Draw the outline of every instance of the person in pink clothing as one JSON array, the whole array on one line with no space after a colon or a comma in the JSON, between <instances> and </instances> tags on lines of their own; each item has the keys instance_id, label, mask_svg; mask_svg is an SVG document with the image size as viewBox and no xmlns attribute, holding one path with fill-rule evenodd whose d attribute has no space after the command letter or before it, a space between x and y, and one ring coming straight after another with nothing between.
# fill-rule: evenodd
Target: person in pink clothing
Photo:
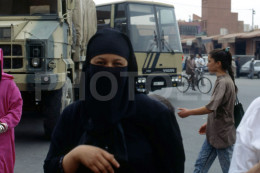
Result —
<instances>
[{"instance_id":1,"label":"person in pink clothing","mask_svg":"<svg viewBox=\"0 0 260 173\"><path fill-rule=\"evenodd\" d=\"M14 128L19 122L21 118L22 112L22 106L23 102L22 99L21 94L13 79L13 76L7 74L3 72L3 52L1 48L0 50L0 105L0 142L1 140L0 149L0 173L13 173L14 171L15 155L15 143Z\"/></svg>"}]
</instances>

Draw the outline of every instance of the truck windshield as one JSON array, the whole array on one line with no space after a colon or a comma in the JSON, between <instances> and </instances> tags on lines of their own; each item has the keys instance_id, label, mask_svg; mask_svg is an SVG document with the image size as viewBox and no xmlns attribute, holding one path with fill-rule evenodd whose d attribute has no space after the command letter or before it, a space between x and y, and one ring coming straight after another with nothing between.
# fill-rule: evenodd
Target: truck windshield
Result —
<instances>
[{"instance_id":1,"label":"truck windshield","mask_svg":"<svg viewBox=\"0 0 260 173\"><path fill-rule=\"evenodd\" d=\"M179 33L178 26L175 16L174 8L144 4L129 4L128 9L129 7L129 26L130 38L133 45L135 51L144 52L181 52L181 45Z\"/></svg>"},{"instance_id":2,"label":"truck windshield","mask_svg":"<svg viewBox=\"0 0 260 173\"><path fill-rule=\"evenodd\" d=\"M35 16L50 15L57 14L57 0L1 0L0 3L0 16L24 16L35 15Z\"/></svg>"}]
</instances>

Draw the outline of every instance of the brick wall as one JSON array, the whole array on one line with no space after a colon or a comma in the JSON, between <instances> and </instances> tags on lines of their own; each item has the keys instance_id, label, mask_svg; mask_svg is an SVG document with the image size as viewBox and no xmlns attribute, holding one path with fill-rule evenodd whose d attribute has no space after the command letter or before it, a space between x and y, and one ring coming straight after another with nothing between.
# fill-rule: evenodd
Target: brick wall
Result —
<instances>
[{"instance_id":1,"label":"brick wall","mask_svg":"<svg viewBox=\"0 0 260 173\"><path fill-rule=\"evenodd\" d=\"M225 28L227 29L229 34L239 32L243 32L243 22L239 21L238 20L238 14L236 13L231 13L231 0L202 0L202 22L201 26L203 31L207 32L208 36L216 35L220 34L220 30L221 28Z\"/></svg>"}]
</instances>

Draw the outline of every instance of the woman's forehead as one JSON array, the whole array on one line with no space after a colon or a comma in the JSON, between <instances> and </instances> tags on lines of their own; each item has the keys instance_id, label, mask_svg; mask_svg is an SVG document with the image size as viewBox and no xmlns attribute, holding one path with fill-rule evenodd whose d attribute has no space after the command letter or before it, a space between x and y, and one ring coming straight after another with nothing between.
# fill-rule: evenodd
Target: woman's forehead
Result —
<instances>
[{"instance_id":1,"label":"woman's forehead","mask_svg":"<svg viewBox=\"0 0 260 173\"><path fill-rule=\"evenodd\" d=\"M92 59L96 59L109 60L125 60L127 59L119 55L113 54L101 54L99 55L98 55L92 58Z\"/></svg>"}]
</instances>

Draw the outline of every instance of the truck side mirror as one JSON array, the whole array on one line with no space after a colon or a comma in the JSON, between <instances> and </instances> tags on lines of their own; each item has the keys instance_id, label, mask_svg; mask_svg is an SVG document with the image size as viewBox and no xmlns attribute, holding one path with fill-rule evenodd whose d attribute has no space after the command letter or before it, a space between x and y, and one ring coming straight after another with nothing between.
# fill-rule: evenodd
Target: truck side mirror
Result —
<instances>
[{"instance_id":1,"label":"truck side mirror","mask_svg":"<svg viewBox=\"0 0 260 173\"><path fill-rule=\"evenodd\" d=\"M73 0L66 0L67 6L68 11L69 10L73 10L75 6L75 1Z\"/></svg>"}]
</instances>

